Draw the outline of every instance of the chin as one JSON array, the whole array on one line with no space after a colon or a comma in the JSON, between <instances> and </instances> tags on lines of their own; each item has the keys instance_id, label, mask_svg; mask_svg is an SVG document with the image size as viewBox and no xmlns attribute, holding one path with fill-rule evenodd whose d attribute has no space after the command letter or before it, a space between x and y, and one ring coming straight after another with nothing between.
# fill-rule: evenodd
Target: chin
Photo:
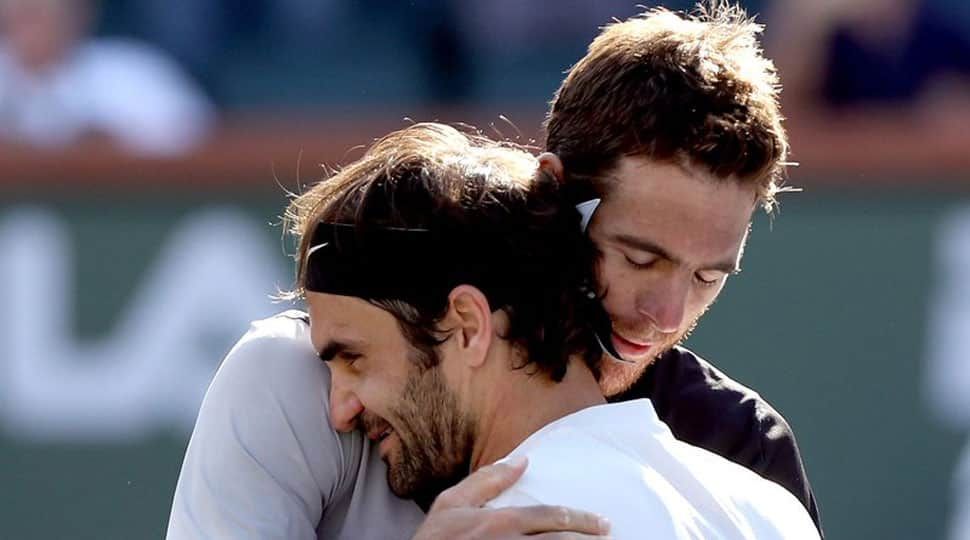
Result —
<instances>
[{"instance_id":1,"label":"chin","mask_svg":"<svg viewBox=\"0 0 970 540\"><path fill-rule=\"evenodd\" d=\"M646 369L657 358L656 354L632 364L619 362L604 354L601 361L599 385L605 397L611 397L630 389L640 378Z\"/></svg>"},{"instance_id":2,"label":"chin","mask_svg":"<svg viewBox=\"0 0 970 540\"><path fill-rule=\"evenodd\" d=\"M399 498L409 499L413 498L415 492L419 489L420 481L412 467L406 466L398 452L390 451L383 460L387 468L386 475L386 479L392 493Z\"/></svg>"},{"instance_id":3,"label":"chin","mask_svg":"<svg viewBox=\"0 0 970 540\"><path fill-rule=\"evenodd\" d=\"M387 483L392 493L399 498L407 499L411 498L416 488L414 487L413 483L407 481L407 479L402 478L398 471L396 471L389 464L387 474Z\"/></svg>"},{"instance_id":4,"label":"chin","mask_svg":"<svg viewBox=\"0 0 970 540\"><path fill-rule=\"evenodd\" d=\"M629 365L618 363L617 361L604 357L601 365L599 385L604 395L608 397L621 393L630 388L642 372L646 363L643 365Z\"/></svg>"},{"instance_id":5,"label":"chin","mask_svg":"<svg viewBox=\"0 0 970 540\"><path fill-rule=\"evenodd\" d=\"M432 476L421 478L411 477L407 478L393 477L389 470L388 483L393 494L402 499L413 500L424 512L428 512L435 499L444 491L458 483L467 476L467 473L457 474L452 476L439 478Z\"/></svg>"}]
</instances>

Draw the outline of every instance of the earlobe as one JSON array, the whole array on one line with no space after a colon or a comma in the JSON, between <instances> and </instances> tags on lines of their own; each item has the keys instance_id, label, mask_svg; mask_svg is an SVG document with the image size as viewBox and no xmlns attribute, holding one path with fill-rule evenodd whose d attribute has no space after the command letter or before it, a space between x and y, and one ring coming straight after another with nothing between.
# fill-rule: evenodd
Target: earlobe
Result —
<instances>
[{"instance_id":1,"label":"earlobe","mask_svg":"<svg viewBox=\"0 0 970 540\"><path fill-rule=\"evenodd\" d=\"M449 296L449 316L455 336L458 340L457 344L467 364L475 366L480 365L484 362L490 345L493 331L491 310L486 297L479 289L468 285L461 285L452 290Z\"/></svg>"},{"instance_id":2,"label":"earlobe","mask_svg":"<svg viewBox=\"0 0 970 540\"><path fill-rule=\"evenodd\" d=\"M538 156L539 166L540 171L544 173L552 176L561 183L564 181L564 168L561 159L555 153L549 152L544 152Z\"/></svg>"}]
</instances>

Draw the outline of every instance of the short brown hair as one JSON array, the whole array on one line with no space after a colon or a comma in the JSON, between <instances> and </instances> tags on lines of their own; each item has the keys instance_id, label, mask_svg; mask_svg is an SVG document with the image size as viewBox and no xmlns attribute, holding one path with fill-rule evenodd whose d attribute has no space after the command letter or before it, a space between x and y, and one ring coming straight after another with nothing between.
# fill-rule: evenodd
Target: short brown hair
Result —
<instances>
[{"instance_id":1,"label":"short brown hair","mask_svg":"<svg viewBox=\"0 0 970 540\"><path fill-rule=\"evenodd\" d=\"M593 247L581 232L579 212L564 200L557 180L539 172L534 156L505 142L499 143L440 124L423 123L397 131L377 141L361 158L293 200L285 213L292 233L300 240L297 277L298 292L306 288L311 239L319 223L353 225L361 250L379 255L380 247L367 240L374 231L429 230L430 252L442 254L434 260L397 260L376 270L388 278L405 267L422 272L422 264L448 265L442 272L454 282L430 284L397 297L383 297L381 292L365 299L393 314L409 341L419 351L425 369L437 362L433 347L442 341L437 325L448 310L448 295L454 286L465 283L481 289L493 310L504 309L510 322L504 337L526 353L523 366L532 364L558 381L563 379L571 356L580 354L595 374L600 352L590 321L596 308L581 289L592 279Z\"/></svg>"},{"instance_id":2,"label":"short brown hair","mask_svg":"<svg viewBox=\"0 0 970 540\"><path fill-rule=\"evenodd\" d=\"M609 194L603 178L623 156L636 156L683 165L702 166L719 179L733 177L756 186L759 199L768 212L773 209L786 163L788 144L778 101L780 85L773 63L764 57L756 36L763 30L738 7L716 0L689 16L658 8L631 19L607 25L589 47L587 55L573 66L555 95L546 122L546 149L557 154L563 162L567 180L586 184L598 197Z\"/></svg>"}]
</instances>

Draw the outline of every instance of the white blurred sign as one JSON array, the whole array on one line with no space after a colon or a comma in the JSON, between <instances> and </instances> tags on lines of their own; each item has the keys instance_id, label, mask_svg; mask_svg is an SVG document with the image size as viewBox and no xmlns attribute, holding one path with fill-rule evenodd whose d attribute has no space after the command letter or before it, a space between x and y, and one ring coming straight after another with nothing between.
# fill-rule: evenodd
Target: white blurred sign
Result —
<instances>
[{"instance_id":1,"label":"white blurred sign","mask_svg":"<svg viewBox=\"0 0 970 540\"><path fill-rule=\"evenodd\" d=\"M286 308L269 300L279 285L292 282L279 252L261 224L235 210L218 208L202 211L181 221L163 245L109 333L97 340L81 341L72 332L74 251L64 223L54 214L39 208L23 208L4 213L0 225L0 429L19 439L61 441L107 441L135 439L167 428L189 433L207 384L229 346L246 331L249 321Z\"/></svg>"},{"instance_id":2,"label":"white blurred sign","mask_svg":"<svg viewBox=\"0 0 970 540\"><path fill-rule=\"evenodd\" d=\"M964 431L970 430L970 208L962 208L945 215L937 231L934 253L934 261L937 274L933 294L930 299L927 335L927 394L930 404L940 418L954 428Z\"/></svg>"},{"instance_id":3,"label":"white blurred sign","mask_svg":"<svg viewBox=\"0 0 970 540\"><path fill-rule=\"evenodd\" d=\"M970 433L970 206L952 212L945 216L937 232L934 257L937 272L933 295L930 299L928 328L926 394L931 407L951 428ZM951 507L949 540L970 540L970 442L968 442L953 477L954 500Z\"/></svg>"}]
</instances>

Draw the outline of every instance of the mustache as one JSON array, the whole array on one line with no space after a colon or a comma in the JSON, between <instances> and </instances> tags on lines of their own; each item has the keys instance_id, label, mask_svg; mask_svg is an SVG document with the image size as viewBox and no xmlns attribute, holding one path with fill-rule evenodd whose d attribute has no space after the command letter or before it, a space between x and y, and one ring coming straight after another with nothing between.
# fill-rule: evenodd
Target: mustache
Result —
<instances>
[{"instance_id":1,"label":"mustache","mask_svg":"<svg viewBox=\"0 0 970 540\"><path fill-rule=\"evenodd\" d=\"M676 333L666 333L657 331L655 327L649 323L627 323L623 321L615 319L611 319L613 331L625 337L639 340L646 336L645 340L653 344L657 344L664 343L673 338Z\"/></svg>"},{"instance_id":2,"label":"mustache","mask_svg":"<svg viewBox=\"0 0 970 540\"><path fill-rule=\"evenodd\" d=\"M358 415L356 429L364 433L377 432L382 432L391 426L389 422L377 415L365 410Z\"/></svg>"}]
</instances>

